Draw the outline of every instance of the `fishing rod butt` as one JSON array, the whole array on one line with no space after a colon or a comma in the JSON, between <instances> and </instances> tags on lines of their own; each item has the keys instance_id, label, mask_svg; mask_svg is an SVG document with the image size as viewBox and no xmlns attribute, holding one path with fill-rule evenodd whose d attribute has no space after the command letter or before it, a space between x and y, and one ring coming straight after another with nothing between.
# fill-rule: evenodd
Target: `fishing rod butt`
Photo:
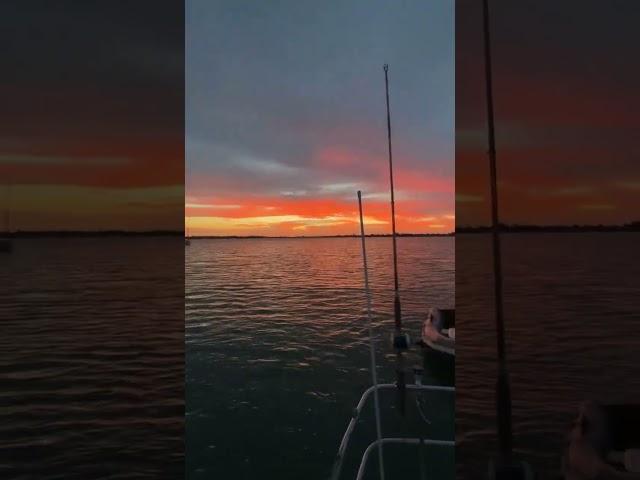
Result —
<instances>
[{"instance_id":1,"label":"fishing rod butt","mask_svg":"<svg viewBox=\"0 0 640 480\"><path fill-rule=\"evenodd\" d=\"M401 304L399 296L399 295L396 291L394 298L394 311L395 327L398 334L401 331L402 327L402 313Z\"/></svg>"},{"instance_id":2,"label":"fishing rod butt","mask_svg":"<svg viewBox=\"0 0 640 480\"><path fill-rule=\"evenodd\" d=\"M392 345L394 349L397 353L401 353L409 349L411 344L409 334L401 332L399 333L394 333L392 336Z\"/></svg>"},{"instance_id":3,"label":"fishing rod butt","mask_svg":"<svg viewBox=\"0 0 640 480\"><path fill-rule=\"evenodd\" d=\"M403 417L406 411L406 380L405 371L402 369L398 369L396 372L396 403L398 410Z\"/></svg>"},{"instance_id":4,"label":"fishing rod butt","mask_svg":"<svg viewBox=\"0 0 640 480\"><path fill-rule=\"evenodd\" d=\"M393 348L399 353L408 350L410 346L410 338L408 334L402 331L401 310L401 304L398 292L396 292L394 296L394 321L395 325L394 332L392 336L392 340Z\"/></svg>"},{"instance_id":5,"label":"fishing rod butt","mask_svg":"<svg viewBox=\"0 0 640 480\"><path fill-rule=\"evenodd\" d=\"M536 477L532 468L527 462L521 461L512 461L508 462L500 461L490 461L488 474L487 476L488 480L534 480Z\"/></svg>"},{"instance_id":6,"label":"fishing rod butt","mask_svg":"<svg viewBox=\"0 0 640 480\"><path fill-rule=\"evenodd\" d=\"M512 426L512 409L510 387L508 375L505 368L501 368L496 383L496 403L497 425L501 456L506 462L510 461L513 449Z\"/></svg>"}]
</instances>

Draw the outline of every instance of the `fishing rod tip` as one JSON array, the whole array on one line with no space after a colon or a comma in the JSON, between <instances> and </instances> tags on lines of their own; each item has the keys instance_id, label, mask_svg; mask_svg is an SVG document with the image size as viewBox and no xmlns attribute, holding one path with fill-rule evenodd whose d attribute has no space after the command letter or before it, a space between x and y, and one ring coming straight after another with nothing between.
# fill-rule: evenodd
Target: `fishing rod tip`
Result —
<instances>
[{"instance_id":1,"label":"fishing rod tip","mask_svg":"<svg viewBox=\"0 0 640 480\"><path fill-rule=\"evenodd\" d=\"M357 192L357 196L360 200L361 196L361 192L359 189Z\"/></svg>"},{"instance_id":2,"label":"fishing rod tip","mask_svg":"<svg viewBox=\"0 0 640 480\"><path fill-rule=\"evenodd\" d=\"M385 63L383 66L383 68L385 72L388 71L389 65Z\"/></svg>"}]
</instances>

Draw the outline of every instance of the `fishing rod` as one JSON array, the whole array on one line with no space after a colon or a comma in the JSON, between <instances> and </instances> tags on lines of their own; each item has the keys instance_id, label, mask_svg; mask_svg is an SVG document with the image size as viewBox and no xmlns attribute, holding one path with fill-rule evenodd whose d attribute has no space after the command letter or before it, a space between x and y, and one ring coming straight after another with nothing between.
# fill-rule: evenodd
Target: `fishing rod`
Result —
<instances>
[{"instance_id":1,"label":"fishing rod","mask_svg":"<svg viewBox=\"0 0 640 480\"><path fill-rule=\"evenodd\" d=\"M487 111L488 119L488 134L491 194L492 243L493 255L494 283L494 302L496 326L497 352L499 367L496 389L496 400L499 443L502 463L506 464L511 462L512 452L511 394L508 374L504 333L502 268L501 261L501 247L499 231L499 219L496 158L491 59L488 0L483 0L484 49Z\"/></svg>"},{"instance_id":2,"label":"fishing rod","mask_svg":"<svg viewBox=\"0 0 640 480\"><path fill-rule=\"evenodd\" d=\"M369 330L370 364L373 386L375 387L374 394L374 407L378 448L379 470L380 480L385 480L381 423L381 419L378 388L378 384L376 368L375 350L373 329L372 308L371 295L369 283L367 257L362 202L361 191L357 191L359 211L360 231L363 262L364 279L367 304L367 311Z\"/></svg>"},{"instance_id":3,"label":"fishing rod","mask_svg":"<svg viewBox=\"0 0 640 480\"><path fill-rule=\"evenodd\" d=\"M391 136L391 123L389 93L388 64L384 64L386 102L388 145L388 154L389 162L392 230L393 259L394 275L394 311L395 331L393 343L396 352L397 364L396 373L398 392L398 406L400 411L404 416L405 408L406 386L403 351L407 349L409 345L409 340L406 335L402 333L402 324L401 303L399 291L399 286L397 262L397 251L395 209L394 183L393 176L393 158Z\"/></svg>"},{"instance_id":4,"label":"fishing rod","mask_svg":"<svg viewBox=\"0 0 640 480\"><path fill-rule=\"evenodd\" d=\"M511 391L507 364L503 307L503 286L498 195L493 101L491 49L488 0L483 0L484 59L485 63L486 98L487 107L489 159L491 192L491 227L494 279L494 296L496 327L496 334L498 365L498 376L496 384L496 403L497 425L500 453L498 465L491 465L490 478L521 479L530 479L535 476L529 465L525 462L513 462L513 443Z\"/></svg>"},{"instance_id":5,"label":"fishing rod","mask_svg":"<svg viewBox=\"0 0 640 480\"><path fill-rule=\"evenodd\" d=\"M502 269L501 260L501 247L499 231L499 220L495 137L493 103L489 18L488 0L483 0L484 47L487 110L488 120L488 134L491 194L492 243L493 255L494 283L494 302L496 325L497 352L499 367L498 378L496 387L498 431L501 459L505 463L510 463L512 454L512 434L510 386L508 375L504 333Z\"/></svg>"},{"instance_id":6,"label":"fishing rod","mask_svg":"<svg viewBox=\"0 0 640 480\"><path fill-rule=\"evenodd\" d=\"M395 323L396 334L400 333L402 328L401 311L401 305L399 295L399 286L397 266L397 251L396 234L395 211L394 183L393 176L393 160L391 136L390 101L389 99L388 64L384 64L385 80L386 103L387 121L388 145L389 172L390 174L390 186L392 226L393 255L394 277L394 301Z\"/></svg>"}]
</instances>

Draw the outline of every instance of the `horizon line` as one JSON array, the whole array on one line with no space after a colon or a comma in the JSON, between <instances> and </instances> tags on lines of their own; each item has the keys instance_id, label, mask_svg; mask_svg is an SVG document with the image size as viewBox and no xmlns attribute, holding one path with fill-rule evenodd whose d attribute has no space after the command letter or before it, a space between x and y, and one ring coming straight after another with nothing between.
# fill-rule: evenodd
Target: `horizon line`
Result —
<instances>
[{"instance_id":1,"label":"horizon line","mask_svg":"<svg viewBox=\"0 0 640 480\"><path fill-rule=\"evenodd\" d=\"M270 238L278 239L283 238L302 238L359 238L361 234L332 234L330 235L277 235L273 236L261 235L193 235L185 237L191 239L235 239ZM455 235L455 232L448 232L446 233L396 233L396 236L401 237L418 237L441 236L451 236ZM390 233L388 234L366 234L365 237L391 237L394 235Z\"/></svg>"},{"instance_id":2,"label":"horizon line","mask_svg":"<svg viewBox=\"0 0 640 480\"><path fill-rule=\"evenodd\" d=\"M185 236L185 230L175 229L132 230L112 229L88 230L74 230L68 229L58 230L50 229L48 230L19 230L0 232L0 237L41 236L148 236L156 235L169 236ZM619 224L511 224L501 223L498 227L502 231L533 230L619 230L623 229L630 230L640 230L640 220ZM189 235L188 238L326 238L349 237L360 237L360 234L354 233L352 234L305 235L206 235ZM491 225L458 225L454 231L439 233L397 232L396 236L452 236L456 233L477 232L491 230ZM375 233L365 235L369 237L391 237L393 233Z\"/></svg>"},{"instance_id":3,"label":"horizon line","mask_svg":"<svg viewBox=\"0 0 640 480\"><path fill-rule=\"evenodd\" d=\"M359 234L310 235L276 235L272 236L264 235L186 235L184 230L146 230L142 231L134 230L20 230L9 232L0 232L0 237L22 237L45 236L155 236L180 236L191 239L194 238L324 238L347 237L359 237ZM449 236L454 234L454 232L442 233L397 233L397 236ZM392 236L392 234L368 234L365 236Z\"/></svg>"}]
</instances>

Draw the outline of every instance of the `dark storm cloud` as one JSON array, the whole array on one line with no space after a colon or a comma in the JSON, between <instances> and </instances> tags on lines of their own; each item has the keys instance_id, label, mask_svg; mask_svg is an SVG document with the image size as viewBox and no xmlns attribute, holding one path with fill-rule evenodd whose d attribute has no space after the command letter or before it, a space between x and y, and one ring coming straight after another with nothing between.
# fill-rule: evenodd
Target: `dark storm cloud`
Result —
<instances>
[{"instance_id":1,"label":"dark storm cloud","mask_svg":"<svg viewBox=\"0 0 640 480\"><path fill-rule=\"evenodd\" d=\"M26 86L48 84L81 85L86 82L94 82L109 90L128 85L144 85L152 82L155 87L164 86L179 87L183 80L183 56L184 28L178 24L182 13L182 2L168 1L68 1L26 1L3 2L1 9L2 23L3 61L7 62L3 74L4 83L19 83Z\"/></svg>"},{"instance_id":2,"label":"dark storm cloud","mask_svg":"<svg viewBox=\"0 0 640 480\"><path fill-rule=\"evenodd\" d=\"M171 188L184 182L184 2L174 1L26 1L2 2L0 9L0 41L3 63L0 84L0 176L14 185L19 200L21 186L25 187L22 197L26 198L29 185L120 188ZM36 203L25 200L29 205L13 205L16 210L26 210L15 218L42 218ZM53 197L47 206L48 224L67 225L63 208L51 212L49 207L56 203ZM134 216L118 208L108 219L109 227L117 227L118 219L127 216L128 226Z\"/></svg>"},{"instance_id":3,"label":"dark storm cloud","mask_svg":"<svg viewBox=\"0 0 640 480\"><path fill-rule=\"evenodd\" d=\"M23 2L4 2L0 12L1 22L0 41L3 46L2 115L3 141L17 146L47 141L61 143L70 139L56 136L117 133L120 137L153 135L159 132L174 133L181 128L183 102L184 60L184 28L181 21L183 14L181 2L125 1L53 2L27 0Z\"/></svg>"},{"instance_id":4,"label":"dark storm cloud","mask_svg":"<svg viewBox=\"0 0 640 480\"><path fill-rule=\"evenodd\" d=\"M303 169L319 169L314 162L318 148L346 145L360 156L384 155L386 144L385 131L383 62L390 63L391 96L397 154L405 157L405 166L431 169L442 175L453 175L453 81L452 6L447 2L407 1L403 2L363 1L340 2L290 1L251 2L245 1L191 1L187 11L187 144L210 145L208 154L188 156L188 175L197 183L198 172L219 168L229 169L238 157L254 157L256 161ZM304 171L296 180L304 182ZM350 176L346 165L341 173Z\"/></svg>"},{"instance_id":5,"label":"dark storm cloud","mask_svg":"<svg viewBox=\"0 0 640 480\"><path fill-rule=\"evenodd\" d=\"M505 220L528 223L619 222L633 220L633 212L628 208L633 202L632 193L619 187L622 178L640 179L637 115L640 105L637 86L640 81L640 67L633 61L640 38L637 27L640 16L640 5L633 1L511 1L495 0L490 2L496 124L499 170L503 181ZM467 195L486 196L487 181L485 88L483 64L481 2L463 0L456 4L456 90L457 192ZM463 223L478 223L486 220L488 211L485 205L462 203L458 205L459 220ZM554 200L556 204L540 201L541 195L554 196L557 191L582 192L571 199ZM584 206L607 203L608 209L589 209Z\"/></svg>"}]
</instances>

